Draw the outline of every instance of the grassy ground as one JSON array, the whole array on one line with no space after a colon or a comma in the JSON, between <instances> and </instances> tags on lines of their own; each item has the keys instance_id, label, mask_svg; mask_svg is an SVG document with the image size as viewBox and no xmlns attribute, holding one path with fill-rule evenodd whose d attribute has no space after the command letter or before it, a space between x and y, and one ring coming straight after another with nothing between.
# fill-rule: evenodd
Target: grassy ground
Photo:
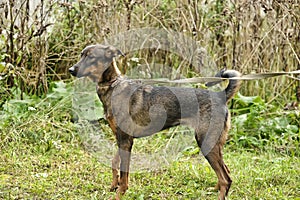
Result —
<instances>
[{"instance_id":1,"label":"grassy ground","mask_svg":"<svg viewBox=\"0 0 300 200\"><path fill-rule=\"evenodd\" d=\"M84 149L79 137L75 135L66 139L56 138L56 143L53 136L58 136L59 128L54 128L52 133L44 133L43 138L52 137L48 142L34 142L23 136L11 138L8 133L3 139L1 147L0 162L0 199L108 199L115 194L108 191L112 176L109 167L99 162L95 156ZM230 166L233 183L229 195L229 199L299 199L300 195L300 161L299 157L292 157L276 153L271 151L267 152L249 151L245 149L235 150L228 144L225 150L225 162ZM216 184L216 176L206 161L202 156L194 155L184 157L158 169L150 171L146 170L132 173L130 177L130 187L123 199L216 199L218 193L210 189ZM72 124L66 124L67 129L71 131Z\"/></svg>"},{"instance_id":2,"label":"grassy ground","mask_svg":"<svg viewBox=\"0 0 300 200\"><path fill-rule=\"evenodd\" d=\"M0 199L108 199L114 196L114 192L109 192L109 188L112 178L110 166L110 160L115 150L114 139L108 125L101 121L101 125L79 124L71 122L73 110L70 89L62 85L55 89L53 93L42 99L9 100L0 112ZM224 159L230 170L233 182L228 199L300 199L300 179L299 136L299 130L282 129L282 127L294 127L284 122L281 126L255 118L261 115L261 109L257 114L257 106L251 106L251 113L245 122L238 117L233 117L233 126L230 134L231 138L224 150ZM148 199L217 199L218 193L210 188L215 186L217 179L215 174L203 156L199 154L193 134L188 130L177 127L149 137L135 140L132 167L138 166L143 159L136 159L136 155L158 156L152 158L152 163L157 162L159 166L146 168L137 168L130 175L129 189L123 199ZM257 126L268 126L269 140L265 138L253 140L255 135L253 123ZM241 142L254 144L255 148L242 147ZM299 116L294 113L294 122L298 124ZM262 110L268 109L260 103ZM163 164L164 160L168 161L169 165ZM249 128L240 129L238 125ZM160 152L170 157L161 156ZM281 135L277 135L276 131L280 131ZM256 143L261 140L265 142Z\"/></svg>"}]
</instances>

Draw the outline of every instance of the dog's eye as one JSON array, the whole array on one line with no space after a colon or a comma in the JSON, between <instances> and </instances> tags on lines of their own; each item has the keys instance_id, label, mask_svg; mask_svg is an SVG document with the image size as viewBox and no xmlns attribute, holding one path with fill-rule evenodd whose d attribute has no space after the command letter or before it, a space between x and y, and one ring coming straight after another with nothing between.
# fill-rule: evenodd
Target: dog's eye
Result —
<instances>
[{"instance_id":1,"label":"dog's eye","mask_svg":"<svg viewBox=\"0 0 300 200\"><path fill-rule=\"evenodd\" d=\"M93 54L88 54L88 57L91 58L95 58L95 55Z\"/></svg>"}]
</instances>

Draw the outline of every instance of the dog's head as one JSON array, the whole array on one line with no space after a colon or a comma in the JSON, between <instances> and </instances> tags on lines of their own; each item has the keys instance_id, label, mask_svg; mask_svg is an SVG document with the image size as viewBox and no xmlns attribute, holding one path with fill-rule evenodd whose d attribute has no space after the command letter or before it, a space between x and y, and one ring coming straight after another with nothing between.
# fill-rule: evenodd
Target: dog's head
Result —
<instances>
[{"instance_id":1,"label":"dog's head","mask_svg":"<svg viewBox=\"0 0 300 200\"><path fill-rule=\"evenodd\" d=\"M87 77L91 78L94 82L102 82L103 78L103 74L108 68L112 66L113 58L123 54L120 50L112 46L109 46L97 44L98 45L90 45L83 49L80 60L73 66L69 68L69 72L74 76L79 77Z\"/></svg>"}]
</instances>

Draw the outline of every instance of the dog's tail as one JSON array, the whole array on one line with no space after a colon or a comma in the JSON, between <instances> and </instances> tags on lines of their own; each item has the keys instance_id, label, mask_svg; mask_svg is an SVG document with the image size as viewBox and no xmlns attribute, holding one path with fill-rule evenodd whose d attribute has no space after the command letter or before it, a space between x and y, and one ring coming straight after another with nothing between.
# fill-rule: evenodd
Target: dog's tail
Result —
<instances>
[{"instance_id":1,"label":"dog's tail","mask_svg":"<svg viewBox=\"0 0 300 200\"><path fill-rule=\"evenodd\" d=\"M224 90L226 94L226 102L228 102L235 94L239 89L241 84L241 80L235 79L230 79L229 82L229 83L225 90ZM214 76L224 78L229 78L241 77L241 73L235 70L230 70L223 69L219 72ZM220 81L210 82L205 85L209 87L215 85L221 82L222 82L222 80Z\"/></svg>"},{"instance_id":2,"label":"dog's tail","mask_svg":"<svg viewBox=\"0 0 300 200\"><path fill-rule=\"evenodd\" d=\"M226 101L228 102L235 94L239 89L241 84L241 80L237 79L231 79L230 78L229 83L225 90L226 96ZM222 78L228 78L241 77L241 75L238 71L234 70L225 70L221 75Z\"/></svg>"}]
</instances>

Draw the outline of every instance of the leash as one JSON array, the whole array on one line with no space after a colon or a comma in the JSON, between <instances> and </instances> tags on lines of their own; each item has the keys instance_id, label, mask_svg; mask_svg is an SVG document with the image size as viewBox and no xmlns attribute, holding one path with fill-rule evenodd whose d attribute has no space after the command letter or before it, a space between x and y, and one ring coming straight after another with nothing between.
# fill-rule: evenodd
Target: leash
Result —
<instances>
[{"instance_id":1,"label":"leash","mask_svg":"<svg viewBox=\"0 0 300 200\"><path fill-rule=\"evenodd\" d=\"M218 77L198 77L182 79L174 80L170 80L162 78L163 79L133 79L139 81L140 81L144 83L152 84L159 83L176 83L180 84L189 83L203 83L219 81L226 80L245 80L243 81L257 80L269 78L278 76L289 75L300 74L300 70L295 70L297 71L285 72L269 72L265 73L251 74L243 75L239 77L226 78ZM300 81L300 78L290 77L296 80Z\"/></svg>"}]
</instances>

